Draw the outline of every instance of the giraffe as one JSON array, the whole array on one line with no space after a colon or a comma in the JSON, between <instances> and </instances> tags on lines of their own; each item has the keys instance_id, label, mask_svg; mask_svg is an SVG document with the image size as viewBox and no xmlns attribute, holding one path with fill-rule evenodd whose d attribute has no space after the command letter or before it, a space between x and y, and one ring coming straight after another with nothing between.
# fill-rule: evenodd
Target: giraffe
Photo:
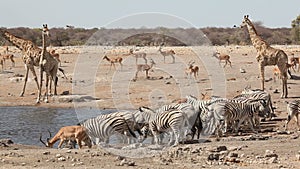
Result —
<instances>
[{"instance_id":1,"label":"giraffe","mask_svg":"<svg viewBox=\"0 0 300 169\"><path fill-rule=\"evenodd\" d=\"M261 89L264 90L264 86L265 79L264 74L265 66L276 65L277 65L281 73L282 85L282 91L281 98L287 98L288 94L287 83L287 70L288 58L286 53L282 50L273 48L258 35L256 30L253 24L250 20L248 15L245 15L240 28L247 27L249 34L251 40L253 45L256 49L257 53L256 59L258 62L260 70L261 80Z\"/></svg>"},{"instance_id":2,"label":"giraffe","mask_svg":"<svg viewBox=\"0 0 300 169\"><path fill-rule=\"evenodd\" d=\"M25 92L26 84L27 84L29 69L33 75L34 80L37 86L39 94L40 94L40 89L36 73L34 67L35 65L36 67L40 66L40 59L42 55L42 51L39 47L29 40L24 39L14 35L0 28L0 32L2 36L3 37L8 41L21 50L23 54L22 59L25 65L25 75L24 82L22 90L19 97L23 97ZM51 66L47 66L50 64L54 65L58 64L56 60L51 58L50 57L49 62L41 62L45 64L44 69L44 70L49 72L51 71L57 71L57 68L54 70L55 68L50 69ZM38 96L37 101L38 104L40 100L40 96ZM46 51L45 50L45 55L49 55L50 54ZM56 90L55 88L55 93L53 94L56 94Z\"/></svg>"}]
</instances>

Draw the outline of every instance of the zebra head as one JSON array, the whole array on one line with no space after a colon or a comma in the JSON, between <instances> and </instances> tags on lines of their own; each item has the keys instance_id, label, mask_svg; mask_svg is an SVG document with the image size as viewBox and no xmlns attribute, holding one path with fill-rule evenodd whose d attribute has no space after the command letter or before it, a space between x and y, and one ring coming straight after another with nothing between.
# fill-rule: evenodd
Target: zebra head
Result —
<instances>
[{"instance_id":1,"label":"zebra head","mask_svg":"<svg viewBox=\"0 0 300 169\"><path fill-rule=\"evenodd\" d=\"M153 115L154 113L155 115L155 111L147 107L143 106L141 107L139 107L138 112L137 110L134 114L134 117L137 123L148 123L150 119Z\"/></svg>"}]
</instances>

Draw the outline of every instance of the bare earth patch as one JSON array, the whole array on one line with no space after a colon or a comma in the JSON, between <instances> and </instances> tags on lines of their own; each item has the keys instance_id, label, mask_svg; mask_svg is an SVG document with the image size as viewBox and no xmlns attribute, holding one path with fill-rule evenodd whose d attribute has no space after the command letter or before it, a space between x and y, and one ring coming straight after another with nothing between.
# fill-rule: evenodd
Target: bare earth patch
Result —
<instances>
[{"instance_id":1,"label":"bare earth patch","mask_svg":"<svg viewBox=\"0 0 300 169\"><path fill-rule=\"evenodd\" d=\"M277 117L273 121L262 122L262 131L257 136L252 133L247 133L241 136L227 136L216 142L214 137L208 138L211 142L192 144L185 144L178 147L156 150L146 145L121 150L126 151L128 156L141 154L146 150L149 156L142 158L125 158L113 154L121 149L116 148L109 151L95 146L89 150L85 148L81 150L75 149L51 149L33 146L10 144L6 146L0 144L0 168L122 168L130 166L137 168L192 168L196 167L211 168L299 168L299 133L295 131L296 125L293 119L289 126L292 132L282 132L284 123L287 116L286 101L300 98L300 72L292 72L294 79L288 79L289 98L280 100L280 80L274 81L272 71L274 67L266 67L266 91L270 92ZM196 56L190 47L171 47L176 53L176 63L171 65L172 57L166 57L167 63L163 64L163 57L158 53L156 48L145 48L147 55L157 63L150 74L150 78L146 79L144 73L140 73L136 82L132 81L135 74L135 58L128 56L124 57L125 60L123 70L116 64L117 70L109 70L110 64L102 59L104 48L98 47L76 48L77 53L67 52L61 55L62 67L65 71L68 79L66 79L59 73L58 94L67 94L63 96L54 96L49 103L42 103L35 106L74 108L74 104L80 107L91 107L96 105L99 109L124 108L137 108L141 106L148 106L155 107L169 103L184 96L180 89L184 88L192 94L200 98L202 92L209 96L213 94L211 88L210 73L204 68L205 63L195 62L200 68L198 80L185 78L184 69L181 64ZM259 70L255 59L256 53L254 47L244 46L219 46L218 50L231 56L232 68L228 66L224 68L226 82L226 97L231 98L236 95L248 85L255 89L260 87ZM6 69L0 75L0 106L34 106L37 95L36 85L33 80L29 79L24 97L19 97L23 83L24 67L20 53L16 53L16 67L11 67L10 61L6 62ZM299 46L275 46L284 50L288 54L292 52L299 56ZM85 76L81 79L76 78L73 74L85 73L90 69L96 69L95 73L89 76ZM78 63L94 63L82 69L78 69ZM174 75L167 71L176 69L181 73ZM119 50L126 52L129 47L120 47ZM29 72L29 78L33 77ZM273 92L277 89L279 93ZM154 151L153 155L149 152ZM211 66L220 66L216 64Z\"/></svg>"}]
</instances>

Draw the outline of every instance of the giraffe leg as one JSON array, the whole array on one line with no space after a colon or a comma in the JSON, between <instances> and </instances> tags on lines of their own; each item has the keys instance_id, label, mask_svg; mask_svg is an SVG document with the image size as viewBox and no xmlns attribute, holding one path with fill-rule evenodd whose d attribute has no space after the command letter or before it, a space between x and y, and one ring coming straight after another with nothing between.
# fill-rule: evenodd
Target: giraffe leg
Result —
<instances>
[{"instance_id":1,"label":"giraffe leg","mask_svg":"<svg viewBox=\"0 0 300 169\"><path fill-rule=\"evenodd\" d=\"M265 78L264 73L264 69L265 69L263 64L260 64L260 69L261 73L260 71L261 75L261 90L262 90L266 89L264 87Z\"/></svg>"},{"instance_id":2,"label":"giraffe leg","mask_svg":"<svg viewBox=\"0 0 300 169\"><path fill-rule=\"evenodd\" d=\"M282 91L281 98L287 98L288 93L287 84L287 69L286 64L280 64L282 65L277 65L281 73L279 74L281 74L282 84Z\"/></svg>"},{"instance_id":3,"label":"giraffe leg","mask_svg":"<svg viewBox=\"0 0 300 169\"><path fill-rule=\"evenodd\" d=\"M43 69L41 65L40 65L39 69L40 67L40 80L39 78L40 82L38 89L38 95L36 103L39 103L41 99L41 94L43 79ZM46 80L47 82L47 79Z\"/></svg>"},{"instance_id":4,"label":"giraffe leg","mask_svg":"<svg viewBox=\"0 0 300 169\"><path fill-rule=\"evenodd\" d=\"M51 80L50 82L51 79L49 75L47 73L46 78L46 84L45 82L46 90L44 96L44 102L47 103L48 103L48 91L49 93L48 89L49 85L48 87L49 82L49 80L51 85Z\"/></svg>"},{"instance_id":5,"label":"giraffe leg","mask_svg":"<svg viewBox=\"0 0 300 169\"><path fill-rule=\"evenodd\" d=\"M20 92L20 97L23 97L24 95L25 90L27 81L28 79L29 68L28 65L25 65L26 72L25 75L23 87L21 94ZM2 67L3 69L3 66Z\"/></svg>"}]
</instances>

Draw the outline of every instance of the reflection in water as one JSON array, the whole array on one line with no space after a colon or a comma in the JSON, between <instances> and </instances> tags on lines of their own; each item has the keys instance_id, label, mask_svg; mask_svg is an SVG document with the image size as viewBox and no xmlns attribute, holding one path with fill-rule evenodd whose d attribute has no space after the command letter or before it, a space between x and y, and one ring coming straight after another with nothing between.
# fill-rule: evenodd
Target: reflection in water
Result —
<instances>
[{"instance_id":1,"label":"reflection in water","mask_svg":"<svg viewBox=\"0 0 300 169\"><path fill-rule=\"evenodd\" d=\"M8 138L12 139L15 143L22 144L38 145L42 145L39 140L40 133L42 133L44 138L49 137L47 130L50 130L53 135L58 131L61 127L71 125L76 125L79 121L96 116L103 113L108 113L113 110L108 110L84 109L80 111L85 113L76 114L74 109L51 108L31 107L19 107L0 107L0 139L4 138Z\"/></svg>"}]
</instances>

